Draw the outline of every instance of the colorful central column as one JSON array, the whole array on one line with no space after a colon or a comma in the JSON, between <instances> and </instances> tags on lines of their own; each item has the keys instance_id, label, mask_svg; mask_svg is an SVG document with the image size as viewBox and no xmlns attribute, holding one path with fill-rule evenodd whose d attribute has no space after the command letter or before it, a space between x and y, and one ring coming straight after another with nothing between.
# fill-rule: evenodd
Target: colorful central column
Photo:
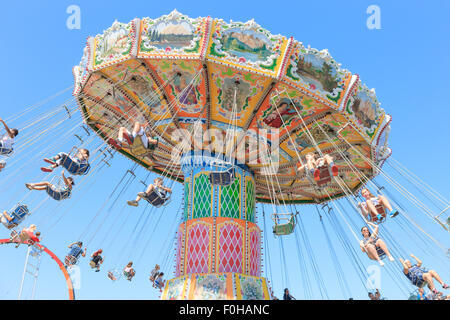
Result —
<instances>
[{"instance_id":1,"label":"colorful central column","mask_svg":"<svg viewBox=\"0 0 450 320\"><path fill-rule=\"evenodd\" d=\"M268 287L265 279L261 277L261 231L255 222L255 187L253 175L244 165L227 163L212 156L190 154L182 157L182 168L185 176L184 193L184 218L177 231L176 274L174 279L168 280L162 295L162 299L231 300L259 300L270 299ZM223 171L233 167L236 175L229 186L212 185L209 178L211 172ZM220 166L216 165L221 162Z\"/></svg>"}]
</instances>

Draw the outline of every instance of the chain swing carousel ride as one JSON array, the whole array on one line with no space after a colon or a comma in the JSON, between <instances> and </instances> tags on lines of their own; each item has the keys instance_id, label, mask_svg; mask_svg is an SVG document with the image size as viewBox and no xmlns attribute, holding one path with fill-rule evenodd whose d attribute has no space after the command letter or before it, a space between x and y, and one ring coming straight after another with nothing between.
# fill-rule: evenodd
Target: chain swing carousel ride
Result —
<instances>
[{"instance_id":1,"label":"chain swing carousel ride","mask_svg":"<svg viewBox=\"0 0 450 320\"><path fill-rule=\"evenodd\" d=\"M272 235L280 239L301 232L301 215L296 205L309 204L321 209L330 221L346 219L336 203L339 198L347 199L354 209L351 219L359 219L359 226L369 224L371 229L402 219L407 213L397 206L392 207L386 197L379 197L373 208L361 200L360 189L365 186L384 194L383 188L373 179L377 176L382 177L415 203L438 224L448 231L447 211L449 201L437 196L444 205L437 213L433 212L381 168L392 154L387 144L391 118L380 106L374 91L367 88L356 74L342 68L326 50L319 51L306 46L292 38L271 34L252 20L244 23L204 17L193 19L175 11L156 19L135 19L128 23L116 22L102 34L88 38L81 63L73 69L75 80L74 95L84 123L100 137L110 150L115 150L137 165L167 179L184 184L184 197L181 222L176 231L175 278L166 281L161 299L273 299L269 281L263 276L262 255L263 234L257 223L257 203L261 206L265 220L264 203L271 206ZM151 199L145 193L140 196L156 207L166 206L171 197L154 187ZM406 176L418 183L423 183L410 172L404 171ZM344 221L352 232L357 223ZM156 141L150 149L149 138Z\"/></svg>"}]
</instances>

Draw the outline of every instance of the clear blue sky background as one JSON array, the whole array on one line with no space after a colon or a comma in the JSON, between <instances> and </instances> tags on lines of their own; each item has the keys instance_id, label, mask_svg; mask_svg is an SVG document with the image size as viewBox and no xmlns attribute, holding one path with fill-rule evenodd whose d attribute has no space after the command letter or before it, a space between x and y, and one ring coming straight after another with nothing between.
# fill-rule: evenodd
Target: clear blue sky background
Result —
<instances>
[{"instance_id":1,"label":"clear blue sky background","mask_svg":"<svg viewBox=\"0 0 450 320\"><path fill-rule=\"evenodd\" d=\"M375 87L383 108L393 116L390 144L394 157L448 198L449 194L448 135L450 72L449 49L450 19L450 3L446 1L264 1L72 1L28 1L3 3L0 12L2 47L0 51L0 96L0 116L7 119L74 83L70 68L79 63L87 36L100 34L116 20L126 23L136 17L156 18L175 9L192 17L209 16L226 20L245 21L252 19L273 33L293 37L318 49L328 48L332 56L346 68L359 75L369 87ZM62 259L66 253L68 244L81 236L89 244L88 254L101 247L106 251L103 272L95 273L90 270L87 257L81 263L81 288L75 293L79 299L158 299L158 294L150 285L147 275L156 262L173 267L173 249L170 245L178 222L177 212L182 196L182 186L175 185L174 201L165 209L143 211L145 206L135 209L126 208L123 203L143 187L135 180L111 209L110 203L99 213L100 208L131 163L118 155L111 163L111 168L106 167L84 182L79 178L72 200L59 204L49 200L42 204L25 224L36 222L44 234L44 243ZM38 169L43 163L38 156L44 147L51 153L68 149L77 142L68 130L83 134L75 125L80 119L79 113L47 136L39 136L38 131L21 133L17 141L17 148L26 136L37 135L34 147L17 153L7 170L0 174L0 207L9 209L25 196L32 209L37 207L46 196L41 193L28 194L22 183L46 178ZM335 266L326 247L325 238L314 207L299 207L318 265L327 288L328 297L335 299L366 299L367 295L354 267L354 262L340 244L333 232L329 232L351 293L342 292L336 279ZM280 258L279 242L269 231L267 235L271 257L271 277L276 296L281 297L283 288L288 285L296 298L306 298L300 274L307 272L298 263L295 236L290 236L284 239L285 259ZM402 253L415 252L429 268L434 268L450 283L449 259L429 243L417 229L405 229L400 222L390 222L387 238L394 239ZM0 251L0 299L16 299L26 253L24 248L2 247ZM65 299L67 294L62 276L53 262L46 256L42 261L36 299ZM404 299L412 288L403 278L398 263L388 265L382 272L382 292L388 299ZM448 249L448 234L399 196L412 218ZM121 268L130 260L136 261L137 276L131 283L124 280L114 283L106 278L106 269ZM373 3L381 8L381 30L369 30L366 26L366 9ZM66 8L73 4L81 7L81 30L66 29ZM69 92L28 115L27 121L53 108L71 96ZM343 221L343 227L353 248L359 250L356 240ZM310 261L306 258L310 282L316 283ZM360 251L358 257L366 267L372 264ZM314 283L312 298L321 299L318 288ZM137 169L138 179L148 176L144 169ZM3 228L0 237L7 238L8 232ZM10 125L20 126L25 117ZM55 116L55 121L65 118L62 113ZM347 217L355 216L348 206ZM411 189L417 196L422 192ZM66 132L71 139L62 138ZM92 217L99 216L91 225ZM268 229L272 222L267 218ZM258 223L263 227L261 216Z\"/></svg>"}]
</instances>

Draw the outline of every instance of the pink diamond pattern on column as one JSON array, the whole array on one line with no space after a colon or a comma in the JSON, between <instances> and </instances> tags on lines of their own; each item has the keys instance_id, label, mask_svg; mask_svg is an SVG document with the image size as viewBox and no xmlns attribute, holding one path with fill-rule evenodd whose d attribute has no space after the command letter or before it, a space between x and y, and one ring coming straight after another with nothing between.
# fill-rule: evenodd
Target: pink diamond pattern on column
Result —
<instances>
[{"instance_id":1,"label":"pink diamond pattern on column","mask_svg":"<svg viewBox=\"0 0 450 320\"><path fill-rule=\"evenodd\" d=\"M249 230L248 237L249 237L248 246L248 251L249 267L248 274L255 276L260 276L261 268L260 263L261 259L260 238L260 232L258 228L254 228L251 230Z\"/></svg>"},{"instance_id":2,"label":"pink diamond pattern on column","mask_svg":"<svg viewBox=\"0 0 450 320\"><path fill-rule=\"evenodd\" d=\"M209 272L210 244L210 226L203 224L195 224L188 232L188 238L187 242L188 244L187 252L186 271L187 274L194 273L205 273Z\"/></svg>"},{"instance_id":3,"label":"pink diamond pattern on column","mask_svg":"<svg viewBox=\"0 0 450 320\"><path fill-rule=\"evenodd\" d=\"M180 276L181 274L182 261L184 254L184 250L182 250L184 237L184 227L183 229L184 224L183 224L179 227L177 237L177 245L176 264L176 277Z\"/></svg>"},{"instance_id":4,"label":"pink diamond pattern on column","mask_svg":"<svg viewBox=\"0 0 450 320\"><path fill-rule=\"evenodd\" d=\"M220 226L220 232L218 242L218 251L219 261L218 268L217 272L233 272L242 273L242 261L243 263L242 250L243 233L238 225L231 224L228 224Z\"/></svg>"}]
</instances>

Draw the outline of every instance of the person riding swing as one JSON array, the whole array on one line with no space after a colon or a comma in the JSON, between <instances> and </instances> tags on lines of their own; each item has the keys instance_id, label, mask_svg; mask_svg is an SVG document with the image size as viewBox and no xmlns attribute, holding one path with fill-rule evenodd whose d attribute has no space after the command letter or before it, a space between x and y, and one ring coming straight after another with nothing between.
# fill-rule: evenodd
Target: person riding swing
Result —
<instances>
[{"instance_id":1,"label":"person riding swing","mask_svg":"<svg viewBox=\"0 0 450 320\"><path fill-rule=\"evenodd\" d=\"M37 229L36 225L32 224L27 228L23 228L21 232L19 233L15 232L14 230L11 234L11 239L12 241L17 243L16 248L18 248L21 243L25 243L29 245L32 245L37 242L41 242L39 238L41 234L41 233L35 230Z\"/></svg>"},{"instance_id":2,"label":"person riding swing","mask_svg":"<svg viewBox=\"0 0 450 320\"><path fill-rule=\"evenodd\" d=\"M339 171L337 166L334 163L334 158L328 154L325 154L323 157L316 159L315 154L310 152L305 155L306 160L306 164L297 163L297 170L299 173L305 171L307 175L310 174L314 177L314 179L319 186L325 184L331 180L330 173L330 169L333 176L337 176Z\"/></svg>"},{"instance_id":3,"label":"person riding swing","mask_svg":"<svg viewBox=\"0 0 450 320\"><path fill-rule=\"evenodd\" d=\"M128 205L137 207L140 200L144 199L153 205L158 207L164 204L168 199L167 193L172 193L172 189L167 187L163 186L163 180L160 176L154 179L154 184L150 184L147 188L145 192L138 192L136 200L127 201Z\"/></svg>"},{"instance_id":4,"label":"person riding swing","mask_svg":"<svg viewBox=\"0 0 450 320\"><path fill-rule=\"evenodd\" d=\"M25 205L19 204L9 214L5 209L0 215L0 221L6 228L11 229L17 227L25 218L29 213L29 208Z\"/></svg>"},{"instance_id":5,"label":"person riding swing","mask_svg":"<svg viewBox=\"0 0 450 320\"><path fill-rule=\"evenodd\" d=\"M135 275L135 270L132 268L133 262L130 261L127 265L123 270L123 275L128 279L126 280L131 281L132 279Z\"/></svg>"},{"instance_id":6,"label":"person riding swing","mask_svg":"<svg viewBox=\"0 0 450 320\"><path fill-rule=\"evenodd\" d=\"M0 121L3 125L5 129L6 133L0 137L0 155L7 156L11 155L13 151L14 138L18 135L19 131L17 128L10 129L4 121L4 120L0 118Z\"/></svg>"},{"instance_id":7,"label":"person riding swing","mask_svg":"<svg viewBox=\"0 0 450 320\"><path fill-rule=\"evenodd\" d=\"M99 272L100 271L100 267L104 260L102 256L101 255L103 251L102 249L99 249L91 255L91 260L89 263L89 264L92 269L96 269L95 272Z\"/></svg>"},{"instance_id":8,"label":"person riding swing","mask_svg":"<svg viewBox=\"0 0 450 320\"><path fill-rule=\"evenodd\" d=\"M383 258L387 255L388 259L392 262L395 260L392 256L384 241L378 237L378 232L379 226L375 224L368 222L368 224L374 228L372 234L366 226L361 229L361 233L363 238L360 242L361 251L366 253L368 257L372 260L376 260L382 266L384 266Z\"/></svg>"},{"instance_id":9,"label":"person riding swing","mask_svg":"<svg viewBox=\"0 0 450 320\"><path fill-rule=\"evenodd\" d=\"M44 172L51 172L59 166L62 166L69 172L73 175L83 175L87 174L90 168L89 159L90 154L88 149L82 148L77 151L74 157L73 157L66 153L62 152L51 158L45 158L44 161L52 165L48 167L43 167L40 169Z\"/></svg>"},{"instance_id":10,"label":"person riding swing","mask_svg":"<svg viewBox=\"0 0 450 320\"><path fill-rule=\"evenodd\" d=\"M137 155L143 155L155 150L158 144L158 136L150 136L146 131L144 125L139 122L135 122L131 133L127 128L123 127L119 127L118 137L117 141L111 138L108 141L109 144L113 146L117 150L122 149L125 144L132 149L133 153ZM136 139L137 136L140 139Z\"/></svg>"},{"instance_id":11,"label":"person riding swing","mask_svg":"<svg viewBox=\"0 0 450 320\"><path fill-rule=\"evenodd\" d=\"M68 247L70 250L68 254L65 258L65 266L67 267L71 267L71 266L76 264L77 263L80 256L85 257L86 255L86 247L84 250L82 249L83 243L80 241L70 244Z\"/></svg>"},{"instance_id":12,"label":"person riding swing","mask_svg":"<svg viewBox=\"0 0 450 320\"><path fill-rule=\"evenodd\" d=\"M412 254L411 253L411 257L416 260L416 264L413 264L408 260L399 259L401 263L403 268L403 272L407 278L411 281L411 283L419 288L423 288L426 284L430 290L435 293L439 292L435 287L433 279L437 280L441 284L444 290L450 288L441 278L437 272L433 270L428 271L422 267L422 261Z\"/></svg>"},{"instance_id":13,"label":"person riding swing","mask_svg":"<svg viewBox=\"0 0 450 320\"><path fill-rule=\"evenodd\" d=\"M26 187L30 190L45 190L50 197L58 201L70 198L72 191L73 186L75 185L73 177L65 177L63 170L62 173L62 178L66 186L60 188L47 181L36 183L25 183Z\"/></svg>"},{"instance_id":14,"label":"person riding swing","mask_svg":"<svg viewBox=\"0 0 450 320\"><path fill-rule=\"evenodd\" d=\"M361 194L366 201L358 204L364 214L368 220L375 222L381 222L385 220L386 216L386 209L389 213L389 217L393 218L399 214L398 210L393 209L389 201L386 197L382 195L375 196L366 188L361 189Z\"/></svg>"}]
</instances>

